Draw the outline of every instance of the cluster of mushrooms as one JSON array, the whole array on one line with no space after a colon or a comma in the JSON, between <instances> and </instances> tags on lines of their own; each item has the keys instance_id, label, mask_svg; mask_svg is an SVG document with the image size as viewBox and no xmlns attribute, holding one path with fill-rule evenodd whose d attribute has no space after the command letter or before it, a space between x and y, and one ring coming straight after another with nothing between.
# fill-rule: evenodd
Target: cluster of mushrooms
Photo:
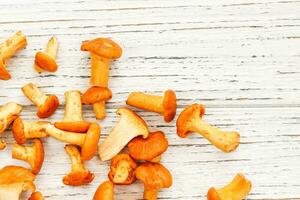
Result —
<instances>
[{"instance_id":1,"label":"cluster of mushrooms","mask_svg":"<svg viewBox=\"0 0 300 200\"><path fill-rule=\"evenodd\" d=\"M12 133L16 142L12 148L12 157L27 162L31 168L27 169L19 166L5 166L0 171L0 200L18 200L23 191L32 190L31 200L39 200L44 199L41 192L35 192L34 180L43 165L44 157L44 151L42 139L50 136L66 144L65 150L71 161L71 172L62 178L64 185L77 186L91 183L95 175L84 167L84 162L92 159L97 151L101 160L106 161L110 160L110 170L108 174L108 180L103 182L97 189L94 195L93 200L114 200L114 185L131 185L138 179L144 183L144 199L151 200L157 199L159 188L169 188L172 184L172 176L168 169L160 163L161 156L168 149L168 140L162 131L150 132L146 123L142 118L129 108L121 107L115 112L121 117L103 143L98 144L101 133L101 129L98 123L85 121L82 114L82 104L92 105L94 110L96 119L102 119L106 117L105 102L112 98L112 93L108 87L110 61L120 57L122 53L121 47L113 41L107 38L98 38L82 42L81 51L90 51L91 61L91 71L90 88L82 94L79 90L65 91L65 114L62 120L54 123L47 121L25 121L20 116L22 106L14 102L5 103L0 109L0 136L12 123ZM205 113L205 107L200 104L194 104L187 107L180 113L176 123L178 136L183 138L194 132L199 133L213 145L224 152L231 152L238 147L240 140L239 133L223 131L205 122L202 117ZM166 90L163 96L158 96L137 92L130 93L126 101L126 105L161 114L167 123L172 121L176 114L176 93L172 90ZM59 106L59 99L54 95L47 95L33 83L29 83L21 88L24 94L37 108L37 117L43 119L50 117ZM251 191L251 183L241 174L237 174L231 182L223 188L217 189L213 187L209 189L207 196L208 200L241 200ZM0 79L7 80L12 78L6 68L7 62L16 52L27 45L26 37L19 31L0 45ZM34 67L39 72L45 71L54 72L58 69L56 58L58 50L58 40L53 37L49 41L45 52L36 52ZM5 141L0 141L0 149L4 149L6 145ZM31 145L24 145L28 140L32 140ZM123 149L128 148L127 154Z\"/></svg>"}]
</instances>

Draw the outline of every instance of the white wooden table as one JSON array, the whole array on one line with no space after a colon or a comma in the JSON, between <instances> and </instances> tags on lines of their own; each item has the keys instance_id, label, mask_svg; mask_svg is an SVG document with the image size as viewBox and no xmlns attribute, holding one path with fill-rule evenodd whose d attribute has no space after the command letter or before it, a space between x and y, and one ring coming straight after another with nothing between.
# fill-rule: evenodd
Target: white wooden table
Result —
<instances>
[{"instance_id":1,"label":"white wooden table","mask_svg":"<svg viewBox=\"0 0 300 200\"><path fill-rule=\"evenodd\" d=\"M207 108L206 120L226 130L238 130L241 135L241 145L235 152L228 154L222 153L196 134L182 140L176 135L175 122L166 124L158 114L137 111L147 122L152 130L163 130L167 135L170 145L162 160L163 164L171 171L174 177L174 183L172 188L159 192L160 199L205 199L208 188L212 186L222 186L231 180L238 171L243 173L253 182L253 189L247 199L300 199L300 18L300 1L294 0L235 0L214 1L208 0L170 0L166 1L128 0L79 0L54 1L48 0L33 1L29 0L0 1L0 41L4 40L18 30L22 30L28 37L28 47L9 61L8 68L12 75L12 80L0 82L0 105L11 100L25 105L21 116L27 120L37 120L36 109L23 95L19 88L29 82L34 82L43 88L45 92L57 94L63 104L50 120L55 121L63 118L64 108L64 91L78 89L83 91L87 88L90 74L89 55L80 51L80 41L97 37L111 37L123 47L124 53L121 59L112 64L111 69L110 87L113 92L113 98L108 104L108 117L103 121L99 121L103 129L102 142L118 120L114 111L122 106L130 91L143 91L159 94L169 88L176 90L179 106L178 113L187 105L196 102L205 104ZM45 140L46 154L44 165L36 181L38 189L49 199L79 200L91 199L97 186L107 178L108 163L100 162L98 156L86 163L86 167L96 174L93 184L82 187L71 187L63 185L62 178L70 169L70 163L63 148L64 144L50 138ZM35 52L44 49L47 41L52 36L56 36L61 44L58 56L59 70L55 73L36 73L32 66ZM116 200L142 199L143 186L139 181L130 186L116 186ZM8 129L4 135L9 144L5 150L0 152L0 165L17 164L27 167L25 163L11 159L12 134ZM85 107L84 115L87 120L94 120L91 107Z\"/></svg>"}]
</instances>

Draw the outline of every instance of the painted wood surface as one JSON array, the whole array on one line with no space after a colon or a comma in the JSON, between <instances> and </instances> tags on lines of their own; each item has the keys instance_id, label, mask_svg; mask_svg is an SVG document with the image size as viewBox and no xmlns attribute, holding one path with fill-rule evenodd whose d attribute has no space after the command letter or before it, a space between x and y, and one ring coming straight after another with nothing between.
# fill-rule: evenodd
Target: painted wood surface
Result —
<instances>
[{"instance_id":1,"label":"painted wood surface","mask_svg":"<svg viewBox=\"0 0 300 200\"><path fill-rule=\"evenodd\" d=\"M159 199L205 199L208 188L212 186L222 187L238 172L244 173L253 183L253 189L247 199L300 199L300 93L300 0L270 0L266 1L246 0L226 0L222 1L196 0L183 1L115 0L100 1L80 0L53 1L49 0L33 1L8 1L0 0L0 41L4 40L18 30L22 30L28 37L28 46L9 61L8 68L12 75L12 80L0 82L0 104L10 101L15 101L24 105L24 110L21 115L26 120L37 120L36 109L21 92L20 88L28 82L33 82L42 87L45 92L57 94L63 104L50 121L61 120L64 112L64 91L78 89L83 91L87 88L90 74L90 61L88 53L81 52L79 48L82 40L98 37L111 37L123 47L125 53L120 60L112 63L109 86L113 92L113 99L107 103L108 118L98 123L103 127L101 141L106 138L118 119L114 111L123 105L130 91L143 91L158 94L169 88L176 90L179 106L178 113L187 105L196 102L205 104L207 108L206 120L226 130L238 130L241 135L241 145L235 152L228 154L222 153L196 134L182 140L176 135L175 122L166 124L158 114L138 111L148 124L151 130L163 130L167 135L170 145L162 160L163 164L171 171L174 177L174 183L172 188L159 192ZM100 162L97 156L86 164L87 168L94 172L96 177L92 184L84 187L69 187L62 184L62 178L70 169L70 164L62 146L65 145L50 138L44 140L46 148L46 160L40 174L37 178L37 188L43 192L47 199L91 199L97 186L107 178L109 162ZM59 70L55 73L36 73L33 68L33 59L36 51L44 49L50 36L56 36L60 43L58 58ZM139 181L130 186L116 186L116 199L142 199L143 186ZM5 150L0 152L0 166L11 164L27 165L11 158L11 145L13 140L9 129L4 136L9 144ZM84 115L87 120L95 121L91 107L84 106Z\"/></svg>"}]
</instances>

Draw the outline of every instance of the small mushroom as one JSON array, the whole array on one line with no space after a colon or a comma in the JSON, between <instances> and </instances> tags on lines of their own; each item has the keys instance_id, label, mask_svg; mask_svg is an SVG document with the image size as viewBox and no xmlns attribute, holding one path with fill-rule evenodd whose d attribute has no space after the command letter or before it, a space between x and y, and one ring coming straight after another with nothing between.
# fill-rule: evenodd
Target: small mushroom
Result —
<instances>
[{"instance_id":1,"label":"small mushroom","mask_svg":"<svg viewBox=\"0 0 300 200\"><path fill-rule=\"evenodd\" d=\"M14 138L18 144L25 144L27 139L42 138L48 137L48 135L46 132L46 128L49 123L50 125L50 122L42 121L24 121L20 117L16 118L13 124L12 129L13 134Z\"/></svg>"},{"instance_id":2,"label":"small mushroom","mask_svg":"<svg viewBox=\"0 0 300 200\"><path fill-rule=\"evenodd\" d=\"M155 161L155 162L159 161L159 158L161 154L167 150L168 146L168 141L165 137L164 133L160 131L155 132L149 133L148 137L145 140L143 137L139 136L135 138L128 143L128 148L130 156L136 160L143 160L152 162Z\"/></svg>"},{"instance_id":3,"label":"small mushroom","mask_svg":"<svg viewBox=\"0 0 300 200\"><path fill-rule=\"evenodd\" d=\"M47 47L45 52L40 52L42 51L37 52L35 56L35 63L34 65L36 70L39 72L46 70L46 71L53 72L57 71L58 65L57 67L56 58L58 50L58 42L56 38L54 37L52 37L48 42Z\"/></svg>"},{"instance_id":4,"label":"small mushroom","mask_svg":"<svg viewBox=\"0 0 300 200\"><path fill-rule=\"evenodd\" d=\"M21 112L23 107L13 102L10 102L5 104L0 108L0 138L2 134L9 126L18 116ZM6 147L6 143L4 141L0 140L0 150L4 149Z\"/></svg>"},{"instance_id":5,"label":"small mushroom","mask_svg":"<svg viewBox=\"0 0 300 200\"><path fill-rule=\"evenodd\" d=\"M101 132L101 129L99 125L95 123L91 123L87 132L88 133L80 133L64 131L56 128L55 126L51 124L47 125L46 130L47 134L63 142L70 144L76 145L81 147L81 159L85 161L88 160L92 159L97 149L97 147Z\"/></svg>"},{"instance_id":6,"label":"small mushroom","mask_svg":"<svg viewBox=\"0 0 300 200\"><path fill-rule=\"evenodd\" d=\"M205 107L200 104L193 104L184 109L179 116L176 123L178 136L185 137L192 132L196 132L200 134L213 144L215 146L224 152L230 152L234 150L238 147L240 141L240 137L239 133L235 132L223 131L211 125L206 123L202 120L202 116L204 115L205 111Z\"/></svg>"},{"instance_id":7,"label":"small mushroom","mask_svg":"<svg viewBox=\"0 0 300 200\"><path fill-rule=\"evenodd\" d=\"M115 156L114 156L111 161L110 170L108 176L111 181L116 184L129 185L133 183L136 179L135 174L134 172L138 165L137 164L128 154L119 154Z\"/></svg>"},{"instance_id":8,"label":"small mushroom","mask_svg":"<svg viewBox=\"0 0 300 200\"><path fill-rule=\"evenodd\" d=\"M3 200L19 200L22 192L25 191L29 190L33 191L35 190L35 186L33 182L35 178L35 175L33 174L28 170L22 167L16 166L5 166L7 167L3 167L0 171L0 199Z\"/></svg>"},{"instance_id":9,"label":"small mushroom","mask_svg":"<svg viewBox=\"0 0 300 200\"><path fill-rule=\"evenodd\" d=\"M49 117L55 112L59 105L59 101L57 97L54 95L47 96L35 85L32 83L30 83L22 87L22 90L25 95L36 105L38 109L37 116L40 118L45 118Z\"/></svg>"},{"instance_id":10,"label":"small mushroom","mask_svg":"<svg viewBox=\"0 0 300 200\"><path fill-rule=\"evenodd\" d=\"M71 172L63 178L63 183L66 185L77 186L84 185L88 184L93 181L94 177L94 174L89 171L85 169L82 158L81 159L79 148L73 145L66 145L65 147L65 151L66 151L71 161Z\"/></svg>"},{"instance_id":11,"label":"small mushroom","mask_svg":"<svg viewBox=\"0 0 300 200\"><path fill-rule=\"evenodd\" d=\"M136 170L136 178L144 183L144 199L147 200L157 200L158 190L162 188L167 188L171 187L172 183L172 176L170 172L161 164L157 163L152 163L148 162L140 165Z\"/></svg>"},{"instance_id":12,"label":"small mushroom","mask_svg":"<svg viewBox=\"0 0 300 200\"><path fill-rule=\"evenodd\" d=\"M250 181L246 179L243 175L239 173L234 178L229 184L224 187L220 189L215 189L214 187L210 188L207 194L207 199L210 200L241 200L245 198L249 193L251 189L252 185Z\"/></svg>"},{"instance_id":13,"label":"small mushroom","mask_svg":"<svg viewBox=\"0 0 300 200\"><path fill-rule=\"evenodd\" d=\"M159 113L164 116L164 121L168 122L172 121L176 114L176 106L177 108L176 99L176 95L174 91L173 90L169 90L165 91L164 96L159 96L147 94L139 92L131 92L127 99L126 104L129 105L145 110L153 112Z\"/></svg>"},{"instance_id":14,"label":"small mushroom","mask_svg":"<svg viewBox=\"0 0 300 200\"><path fill-rule=\"evenodd\" d=\"M101 161L105 161L110 159L119 153L128 143L131 140L135 137L141 135L145 138L148 136L148 129L147 125L144 121L144 120L131 110L127 108L119 108L116 112L119 116L120 114L120 119L116 126L114 127L112 131L103 143L99 145L99 154Z\"/></svg>"},{"instance_id":15,"label":"small mushroom","mask_svg":"<svg viewBox=\"0 0 300 200\"><path fill-rule=\"evenodd\" d=\"M82 110L81 95L80 91L76 90L72 90L74 91L69 91L65 92L65 100L66 98L65 114L63 120L60 122L55 122L55 127L62 130L83 133L87 131L91 123L84 121L82 114Z\"/></svg>"},{"instance_id":16,"label":"small mushroom","mask_svg":"<svg viewBox=\"0 0 300 200\"><path fill-rule=\"evenodd\" d=\"M111 90L107 88L95 86L92 86L83 94L82 99L85 104L92 104L96 103L100 101L106 101L110 99L111 99L112 95Z\"/></svg>"},{"instance_id":17,"label":"small mushroom","mask_svg":"<svg viewBox=\"0 0 300 200\"><path fill-rule=\"evenodd\" d=\"M43 164L44 158L44 149L42 141L39 139L35 139L33 140L34 144L31 146L25 146L27 147L18 144L14 144L12 150L12 158L25 161L26 162L31 166L31 172L34 174L38 174Z\"/></svg>"},{"instance_id":18,"label":"small mushroom","mask_svg":"<svg viewBox=\"0 0 300 200\"><path fill-rule=\"evenodd\" d=\"M22 49L27 45L27 41L26 38L21 31L19 31L16 33L4 42L0 44L0 79L3 80L8 80L12 77L11 76L7 70L6 67L6 65L8 61L18 50Z\"/></svg>"},{"instance_id":19,"label":"small mushroom","mask_svg":"<svg viewBox=\"0 0 300 200\"><path fill-rule=\"evenodd\" d=\"M94 195L93 200L114 200L114 184L110 181L106 181L99 185L99 186L96 191Z\"/></svg>"},{"instance_id":20,"label":"small mushroom","mask_svg":"<svg viewBox=\"0 0 300 200\"><path fill-rule=\"evenodd\" d=\"M111 60L121 57L122 53L122 49L118 44L111 40L107 38L98 38L82 42L81 49L83 51L89 51L91 55L91 75L90 84L94 86L104 87L108 87L109 73L109 69ZM101 119L105 118L106 114L105 107L105 102L99 101L93 105L95 114L97 119Z\"/></svg>"},{"instance_id":21,"label":"small mushroom","mask_svg":"<svg viewBox=\"0 0 300 200\"><path fill-rule=\"evenodd\" d=\"M44 198L41 192L34 192L34 194L33 192L28 200L44 200Z\"/></svg>"}]
</instances>

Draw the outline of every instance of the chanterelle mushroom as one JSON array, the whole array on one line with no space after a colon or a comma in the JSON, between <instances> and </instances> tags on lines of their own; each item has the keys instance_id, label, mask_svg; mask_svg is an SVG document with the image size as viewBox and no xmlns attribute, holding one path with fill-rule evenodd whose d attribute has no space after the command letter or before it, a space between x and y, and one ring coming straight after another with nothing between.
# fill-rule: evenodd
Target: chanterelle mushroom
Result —
<instances>
[{"instance_id":1,"label":"chanterelle mushroom","mask_svg":"<svg viewBox=\"0 0 300 200\"><path fill-rule=\"evenodd\" d=\"M164 152L167 150L168 146L168 141L165 137L164 133L160 131L155 132L149 133L149 136L145 139L140 136L135 138L128 143L128 147L129 153L135 160L143 160L152 162L157 158Z\"/></svg>"},{"instance_id":2,"label":"chanterelle mushroom","mask_svg":"<svg viewBox=\"0 0 300 200\"><path fill-rule=\"evenodd\" d=\"M220 189L215 189L214 187L210 188L207 195L207 199L210 200L241 200L245 198L249 193L251 189L252 185L250 181L245 178L242 174L237 174L234 178L229 184L224 187Z\"/></svg>"},{"instance_id":3,"label":"chanterelle mushroom","mask_svg":"<svg viewBox=\"0 0 300 200\"><path fill-rule=\"evenodd\" d=\"M158 190L162 188L169 188L172 184L172 176L170 172L161 164L157 163L152 163L148 162L140 165L136 170L136 178L140 180L144 183L144 199L147 200L156 200L157 198Z\"/></svg>"},{"instance_id":4,"label":"chanterelle mushroom","mask_svg":"<svg viewBox=\"0 0 300 200\"><path fill-rule=\"evenodd\" d=\"M16 159L22 160L28 163L31 167L31 169L32 173L37 174L38 174L42 166L44 159L44 150L42 141L39 139L35 139L33 140L34 144L31 146L25 146L27 147L18 144L14 144L12 150L12 157Z\"/></svg>"},{"instance_id":5,"label":"chanterelle mushroom","mask_svg":"<svg viewBox=\"0 0 300 200\"><path fill-rule=\"evenodd\" d=\"M30 190L33 191L35 190L35 186L33 182L35 178L35 175L33 174L28 170L22 167L16 166L5 166L7 167L3 167L0 171L0 200L19 200L20 196L20 194L24 191Z\"/></svg>"},{"instance_id":6,"label":"chanterelle mushroom","mask_svg":"<svg viewBox=\"0 0 300 200\"><path fill-rule=\"evenodd\" d=\"M55 125L50 124L47 126L46 131L49 135L57 139L66 143L76 145L81 147L81 159L85 161L85 160L89 160L92 159L97 149L97 147L101 132L101 129L99 125L95 123L91 123L87 132L88 133L83 133L69 132L58 129L54 126Z\"/></svg>"},{"instance_id":7,"label":"chanterelle mushroom","mask_svg":"<svg viewBox=\"0 0 300 200\"><path fill-rule=\"evenodd\" d=\"M176 106L177 108L176 99L176 95L174 91L172 90L169 90L165 91L164 96L159 96L151 95L139 92L134 92L130 93L126 102L126 104L142 109L162 114L164 117L164 121L168 122L172 121L176 114Z\"/></svg>"},{"instance_id":8,"label":"chanterelle mushroom","mask_svg":"<svg viewBox=\"0 0 300 200\"><path fill-rule=\"evenodd\" d=\"M76 90L72 90L74 91L69 91L65 92L65 100L66 98L65 114L63 120L60 122L55 122L55 127L62 130L83 133L87 131L91 123L84 121L82 114L82 110L81 95L80 91Z\"/></svg>"},{"instance_id":9,"label":"chanterelle mushroom","mask_svg":"<svg viewBox=\"0 0 300 200\"><path fill-rule=\"evenodd\" d=\"M111 99L112 95L111 90L107 88L95 86L92 86L83 94L82 99L85 104L92 104L96 103L100 101L106 101L110 99Z\"/></svg>"},{"instance_id":10,"label":"chanterelle mushroom","mask_svg":"<svg viewBox=\"0 0 300 200\"><path fill-rule=\"evenodd\" d=\"M101 160L104 161L111 159L111 158L119 153L127 144L127 143L135 137L141 135L145 138L148 136L148 129L147 125L141 117L140 117L135 113L129 109L127 108L119 108L116 112L119 116L120 114L120 119L116 126L114 127L112 131L103 143L99 145L99 155Z\"/></svg>"},{"instance_id":11,"label":"chanterelle mushroom","mask_svg":"<svg viewBox=\"0 0 300 200\"><path fill-rule=\"evenodd\" d=\"M111 161L110 170L108 176L111 181L116 184L120 184L127 185L131 184L136 180L134 171L137 167L137 163L127 154L119 154L115 156L114 156Z\"/></svg>"},{"instance_id":12,"label":"chanterelle mushroom","mask_svg":"<svg viewBox=\"0 0 300 200\"><path fill-rule=\"evenodd\" d=\"M10 102L5 104L0 108L0 138L2 134L9 126L18 116L21 112L23 107L13 102ZM6 143L4 141L0 141L0 150L4 149L6 147Z\"/></svg>"},{"instance_id":13,"label":"chanterelle mushroom","mask_svg":"<svg viewBox=\"0 0 300 200\"><path fill-rule=\"evenodd\" d=\"M36 105L38 109L37 116L40 118L46 118L51 116L59 106L59 102L58 98L54 95L47 96L35 85L32 83L30 83L22 87L22 90L25 95Z\"/></svg>"},{"instance_id":14,"label":"chanterelle mushroom","mask_svg":"<svg viewBox=\"0 0 300 200\"><path fill-rule=\"evenodd\" d=\"M96 86L108 88L109 72L109 68L111 60L121 57L122 53L122 49L118 44L111 40L107 38L97 38L95 39L82 42L81 49L83 51L89 51L91 55L91 79L90 81L91 85ZM93 105L95 114L97 119L104 119L106 114L105 109L105 101L99 101Z\"/></svg>"},{"instance_id":15,"label":"chanterelle mushroom","mask_svg":"<svg viewBox=\"0 0 300 200\"><path fill-rule=\"evenodd\" d=\"M114 200L114 184L110 181L106 181L99 185L99 186L96 191L94 195L93 200Z\"/></svg>"},{"instance_id":16,"label":"chanterelle mushroom","mask_svg":"<svg viewBox=\"0 0 300 200\"><path fill-rule=\"evenodd\" d=\"M26 38L21 31L19 31L16 33L4 42L0 44L0 79L4 80L8 80L12 77L6 69L6 65L9 59L19 50L23 48L27 45L27 41Z\"/></svg>"},{"instance_id":17,"label":"chanterelle mushroom","mask_svg":"<svg viewBox=\"0 0 300 200\"><path fill-rule=\"evenodd\" d=\"M48 134L46 132L46 128L49 123L50 125L50 122L44 121L25 121L18 117L14 122L12 128L12 130L14 138L18 144L25 144L27 139L39 138L43 138L48 136Z\"/></svg>"},{"instance_id":18,"label":"chanterelle mushroom","mask_svg":"<svg viewBox=\"0 0 300 200\"><path fill-rule=\"evenodd\" d=\"M32 194L28 200L44 200L44 198L41 192L36 192L32 193Z\"/></svg>"},{"instance_id":19,"label":"chanterelle mushroom","mask_svg":"<svg viewBox=\"0 0 300 200\"><path fill-rule=\"evenodd\" d=\"M51 72L53 72L57 71L58 65L57 67L56 58L58 50L58 42L56 38L54 37L52 37L48 42L47 47L45 52L40 52L42 51L37 52L35 56L35 65L34 63L35 69L39 72L40 72L44 70Z\"/></svg>"},{"instance_id":20,"label":"chanterelle mushroom","mask_svg":"<svg viewBox=\"0 0 300 200\"><path fill-rule=\"evenodd\" d=\"M202 120L202 116L204 115L205 111L205 107L200 104L193 104L184 109L179 116L176 123L178 136L185 137L192 132L196 132L200 134L213 144L215 146L221 150L225 152L230 152L234 150L238 147L240 141L240 137L239 133L235 132L223 131L211 125L206 123Z\"/></svg>"},{"instance_id":21,"label":"chanterelle mushroom","mask_svg":"<svg viewBox=\"0 0 300 200\"><path fill-rule=\"evenodd\" d=\"M63 178L63 183L67 185L76 186L84 185L90 183L94 178L94 174L87 170L85 168L82 160L80 154L78 147L77 147L73 145L66 145L65 147L65 151L66 151L71 161L71 172Z\"/></svg>"}]
</instances>

